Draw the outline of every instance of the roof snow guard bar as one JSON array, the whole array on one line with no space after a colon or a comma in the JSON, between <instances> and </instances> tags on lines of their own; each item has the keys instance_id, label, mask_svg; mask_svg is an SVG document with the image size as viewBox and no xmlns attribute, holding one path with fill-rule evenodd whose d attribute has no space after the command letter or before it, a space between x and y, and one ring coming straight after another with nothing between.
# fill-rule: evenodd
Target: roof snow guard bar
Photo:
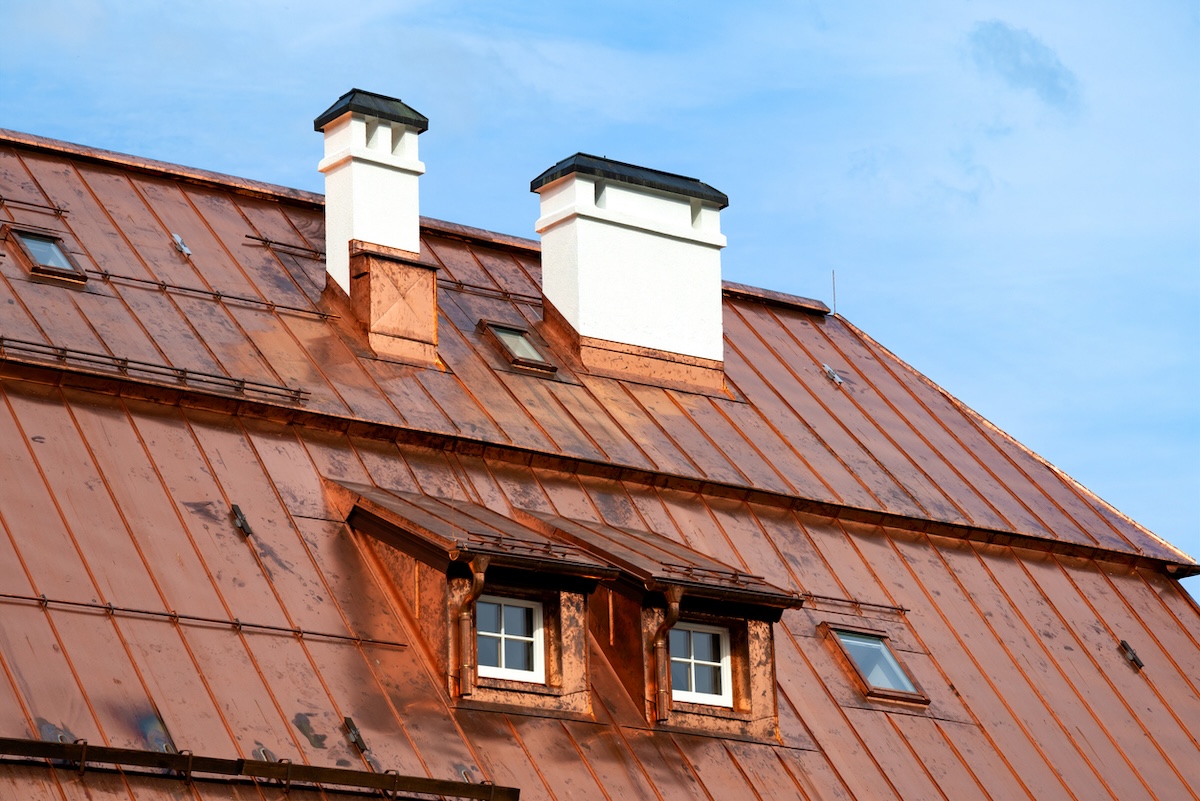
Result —
<instances>
[{"instance_id":1,"label":"roof snow guard bar","mask_svg":"<svg viewBox=\"0 0 1200 801\"><path fill-rule=\"evenodd\" d=\"M393 798L399 793L415 793L491 801L519 801L519 789L489 784L402 776L394 771L379 773L368 771L295 764L288 760L275 762L195 756L189 751L174 753L89 745L84 739L69 743L0 737L0 757L42 758L73 764L82 773L90 767L113 766L173 771L181 781L190 782L200 774L280 782L286 789L298 785L319 785L326 789L332 786L383 791Z\"/></svg>"},{"instance_id":2,"label":"roof snow guard bar","mask_svg":"<svg viewBox=\"0 0 1200 801\"><path fill-rule=\"evenodd\" d=\"M306 390L251 380L226 376L72 348L0 336L0 359L42 365L51 360L61 364L71 362L86 368L114 368L122 375L138 373L150 378L170 378L181 384L201 388L230 390L236 394L253 393L302 403L310 393ZM103 374L108 372L91 370Z\"/></svg>"}]
</instances>

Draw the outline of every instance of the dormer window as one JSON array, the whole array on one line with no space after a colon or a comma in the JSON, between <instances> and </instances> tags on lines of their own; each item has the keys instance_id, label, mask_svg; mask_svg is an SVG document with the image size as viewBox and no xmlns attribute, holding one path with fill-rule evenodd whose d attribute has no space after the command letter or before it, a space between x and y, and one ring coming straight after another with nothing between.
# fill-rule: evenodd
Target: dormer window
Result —
<instances>
[{"instance_id":1,"label":"dormer window","mask_svg":"<svg viewBox=\"0 0 1200 801\"><path fill-rule=\"evenodd\" d=\"M733 706L729 629L694 623L680 622L669 631L669 646L671 674L672 698L679 701L728 707Z\"/></svg>"},{"instance_id":2,"label":"dormer window","mask_svg":"<svg viewBox=\"0 0 1200 801\"><path fill-rule=\"evenodd\" d=\"M543 605L538 602L484 595L477 599L475 613L478 676L536 683L545 683L545 666L543 632Z\"/></svg>"},{"instance_id":3,"label":"dormer window","mask_svg":"<svg viewBox=\"0 0 1200 801\"><path fill-rule=\"evenodd\" d=\"M10 234L31 265L31 274L64 279L81 283L87 280L86 273L77 265L63 246L61 238L49 231L20 229L8 225L4 234Z\"/></svg>"},{"instance_id":4,"label":"dormer window","mask_svg":"<svg viewBox=\"0 0 1200 801\"><path fill-rule=\"evenodd\" d=\"M521 326L484 320L480 324L484 332L496 343L511 365L548 374L554 374L558 368L548 361L541 353L531 339L529 330Z\"/></svg>"}]
</instances>

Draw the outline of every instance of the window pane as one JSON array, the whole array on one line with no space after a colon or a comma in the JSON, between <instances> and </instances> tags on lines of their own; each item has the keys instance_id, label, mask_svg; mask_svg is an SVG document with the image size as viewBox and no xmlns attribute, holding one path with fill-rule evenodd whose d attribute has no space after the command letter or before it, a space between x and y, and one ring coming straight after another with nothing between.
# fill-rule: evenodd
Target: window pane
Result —
<instances>
[{"instance_id":1,"label":"window pane","mask_svg":"<svg viewBox=\"0 0 1200 801\"><path fill-rule=\"evenodd\" d=\"M519 640L505 639L504 644L504 668L512 670L533 670L533 643Z\"/></svg>"},{"instance_id":2,"label":"window pane","mask_svg":"<svg viewBox=\"0 0 1200 801\"><path fill-rule=\"evenodd\" d=\"M674 628L669 631L669 649L671 658L690 658L691 654L690 641L690 631Z\"/></svg>"},{"instance_id":3,"label":"window pane","mask_svg":"<svg viewBox=\"0 0 1200 801\"><path fill-rule=\"evenodd\" d=\"M62 269L73 270L72 266L60 249L56 242L52 239L31 234L24 233L19 235L33 257L39 264Z\"/></svg>"},{"instance_id":4,"label":"window pane","mask_svg":"<svg viewBox=\"0 0 1200 801\"><path fill-rule=\"evenodd\" d=\"M672 690L692 691L690 680L689 669L689 664L685 662L672 661L671 666L671 672Z\"/></svg>"},{"instance_id":5,"label":"window pane","mask_svg":"<svg viewBox=\"0 0 1200 801\"><path fill-rule=\"evenodd\" d=\"M544 359L524 334L518 331L497 326L491 327L495 334L516 357L537 361L544 361Z\"/></svg>"},{"instance_id":6,"label":"window pane","mask_svg":"<svg viewBox=\"0 0 1200 801\"><path fill-rule=\"evenodd\" d=\"M720 660L719 636L714 633L706 632L693 632L692 636L693 644L693 655L696 660L711 662L716 662Z\"/></svg>"},{"instance_id":7,"label":"window pane","mask_svg":"<svg viewBox=\"0 0 1200 801\"><path fill-rule=\"evenodd\" d=\"M846 632L837 632L847 651L871 686L882 689L889 689L907 692L916 692L916 688L904 673L884 640L877 637Z\"/></svg>"},{"instance_id":8,"label":"window pane","mask_svg":"<svg viewBox=\"0 0 1200 801\"><path fill-rule=\"evenodd\" d=\"M714 665L696 664L694 668L695 676L695 692L707 694L718 695L722 694L720 668Z\"/></svg>"},{"instance_id":9,"label":"window pane","mask_svg":"<svg viewBox=\"0 0 1200 801\"><path fill-rule=\"evenodd\" d=\"M494 667L500 667L499 639L492 637L482 635L477 637L477 657L479 665Z\"/></svg>"},{"instance_id":10,"label":"window pane","mask_svg":"<svg viewBox=\"0 0 1200 801\"><path fill-rule=\"evenodd\" d=\"M479 601L476 605L476 620L477 630L495 633L500 633L500 605L494 603Z\"/></svg>"},{"instance_id":11,"label":"window pane","mask_svg":"<svg viewBox=\"0 0 1200 801\"><path fill-rule=\"evenodd\" d=\"M504 608L504 633L509 636L518 636L527 637L532 636L533 628L533 610L527 607L519 606L510 606L506 604Z\"/></svg>"}]
</instances>

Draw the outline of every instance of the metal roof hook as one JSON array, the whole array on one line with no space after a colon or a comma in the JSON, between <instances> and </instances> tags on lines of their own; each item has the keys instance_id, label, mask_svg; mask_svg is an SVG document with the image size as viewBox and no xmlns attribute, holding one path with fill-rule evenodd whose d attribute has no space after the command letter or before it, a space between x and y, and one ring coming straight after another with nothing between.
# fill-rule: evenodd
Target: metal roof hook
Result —
<instances>
[{"instance_id":1,"label":"metal roof hook","mask_svg":"<svg viewBox=\"0 0 1200 801\"><path fill-rule=\"evenodd\" d=\"M87 740L82 738L74 741L74 744L81 746L81 750L79 759L78 774L79 776L83 776L85 772L87 763L86 757L88 745Z\"/></svg>"}]
</instances>

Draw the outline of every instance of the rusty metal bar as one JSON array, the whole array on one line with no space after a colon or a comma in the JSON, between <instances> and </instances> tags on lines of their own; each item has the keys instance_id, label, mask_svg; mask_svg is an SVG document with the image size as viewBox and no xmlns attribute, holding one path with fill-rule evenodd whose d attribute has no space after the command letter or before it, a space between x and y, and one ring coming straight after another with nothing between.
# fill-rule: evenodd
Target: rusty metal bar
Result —
<instances>
[{"instance_id":1,"label":"rusty metal bar","mask_svg":"<svg viewBox=\"0 0 1200 801\"><path fill-rule=\"evenodd\" d=\"M61 217L68 213L67 209L54 205L39 204L34 202L0 196L0 207L6 205L17 205L51 212L57 217Z\"/></svg>"},{"instance_id":2,"label":"rusty metal bar","mask_svg":"<svg viewBox=\"0 0 1200 801\"><path fill-rule=\"evenodd\" d=\"M276 762L196 756L189 753L172 753L89 745L86 741L68 743L0 737L0 757L16 757L50 759L82 766L99 764L173 771L182 780L194 780L197 774L271 780L289 784L326 785L387 791L393 794L400 792L429 794L471 799L497 799L501 801L519 801L520 789L490 784L434 779L360 770L303 765L284 760Z\"/></svg>"},{"instance_id":3,"label":"rusty metal bar","mask_svg":"<svg viewBox=\"0 0 1200 801\"><path fill-rule=\"evenodd\" d=\"M12 353L35 357L50 357L59 362L72 361L91 366L113 367L126 376L131 371L146 373L155 377L170 377L183 384L205 384L232 390L239 395L249 392L301 402L311 393L306 390L247 379L237 378L137 360L62 346L51 345L0 336L0 360L40 363L37 359L13 358Z\"/></svg>"},{"instance_id":4,"label":"rusty metal bar","mask_svg":"<svg viewBox=\"0 0 1200 801\"><path fill-rule=\"evenodd\" d=\"M894 612L898 614L903 615L910 611L908 608L904 607L865 601L823 595L806 592L801 592L800 597L806 600L815 601L823 601L829 603L833 603L850 606L857 608L864 607L876 608Z\"/></svg>"},{"instance_id":5,"label":"rusty metal bar","mask_svg":"<svg viewBox=\"0 0 1200 801\"><path fill-rule=\"evenodd\" d=\"M119 281L155 287L163 291L170 291L201 296L221 301L232 301L243 304L266 307L272 311L283 311L314 316L324 320L338 317L338 315L323 311L287 305L248 296L175 284L160 280L117 274L102 270L87 270L88 273L100 276L105 282Z\"/></svg>"},{"instance_id":6,"label":"rusty metal bar","mask_svg":"<svg viewBox=\"0 0 1200 801\"><path fill-rule=\"evenodd\" d=\"M287 251L293 251L297 253L316 260L324 260L326 253L321 250L274 240L265 237L247 234L245 238L262 243L273 249L279 249Z\"/></svg>"},{"instance_id":7,"label":"rusty metal bar","mask_svg":"<svg viewBox=\"0 0 1200 801\"><path fill-rule=\"evenodd\" d=\"M164 611L117 606L110 603L103 604L92 602L72 601L48 598L43 595L26 595L10 593L0 593L0 599L33 602L48 610L50 605L101 611L109 615L117 614L167 619L174 623L187 622L227 626L240 630L245 629L293 635L301 639L315 637L325 639L363 644L402 648L409 647L406 643L349 635L337 634L243 621L236 618L231 620Z\"/></svg>"}]
</instances>

